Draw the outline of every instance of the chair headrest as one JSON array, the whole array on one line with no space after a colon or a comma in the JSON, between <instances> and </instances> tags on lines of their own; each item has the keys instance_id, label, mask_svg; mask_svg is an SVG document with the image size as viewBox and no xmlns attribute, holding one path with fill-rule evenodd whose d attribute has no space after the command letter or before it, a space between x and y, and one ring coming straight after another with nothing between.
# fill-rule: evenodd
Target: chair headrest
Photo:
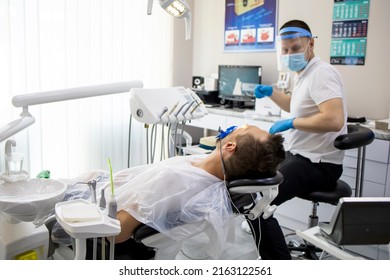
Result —
<instances>
[{"instance_id":1,"label":"chair headrest","mask_svg":"<svg viewBox=\"0 0 390 280\"><path fill-rule=\"evenodd\" d=\"M352 149L362 147L368 145L373 142L375 136L372 130L368 128L356 124L355 124L348 125L348 133L346 134L340 135L336 138L334 142L334 146L339 149L342 150Z\"/></svg>"},{"instance_id":2,"label":"chair headrest","mask_svg":"<svg viewBox=\"0 0 390 280\"><path fill-rule=\"evenodd\" d=\"M275 185L279 185L283 180L283 176L278 170L274 176L267 177L261 176L257 177L259 178L241 179L234 180L232 181L227 183L227 188L229 189L233 187L244 186L262 186Z\"/></svg>"}]
</instances>

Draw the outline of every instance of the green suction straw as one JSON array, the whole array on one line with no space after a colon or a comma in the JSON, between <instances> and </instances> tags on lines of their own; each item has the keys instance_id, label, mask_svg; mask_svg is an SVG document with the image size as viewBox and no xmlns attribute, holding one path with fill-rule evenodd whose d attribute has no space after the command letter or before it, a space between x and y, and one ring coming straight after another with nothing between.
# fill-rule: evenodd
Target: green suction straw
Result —
<instances>
[{"instance_id":1,"label":"green suction straw","mask_svg":"<svg viewBox=\"0 0 390 280\"><path fill-rule=\"evenodd\" d=\"M114 184L113 180L112 165L109 157L107 160L108 162L110 174L111 191L111 195L113 198L115 194L114 191Z\"/></svg>"}]
</instances>

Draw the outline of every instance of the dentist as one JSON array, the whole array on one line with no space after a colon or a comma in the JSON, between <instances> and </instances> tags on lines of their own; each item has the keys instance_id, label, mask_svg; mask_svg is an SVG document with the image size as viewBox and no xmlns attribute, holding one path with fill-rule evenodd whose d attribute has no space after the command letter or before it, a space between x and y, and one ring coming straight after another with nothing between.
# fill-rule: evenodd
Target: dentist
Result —
<instances>
[{"instance_id":1,"label":"dentist","mask_svg":"<svg viewBox=\"0 0 390 280\"><path fill-rule=\"evenodd\" d=\"M284 181L279 187L279 194L272 203L278 205L297 196L315 191L332 191L342 173L342 164L344 153L333 146L334 139L341 134L347 133L347 114L342 77L333 66L323 61L314 54L314 38L309 27L305 22L298 20L293 20L284 24L279 31L277 39L277 55L279 64L296 73L295 83L291 96L268 85L258 85L255 89L255 98L269 98L285 111L291 113L291 118L276 122L270 129L271 134L284 132L286 140L286 158L278 170L284 175ZM262 259L291 259L282 231L276 219L272 217L266 220L261 219L261 235L260 252Z\"/></svg>"}]
</instances>

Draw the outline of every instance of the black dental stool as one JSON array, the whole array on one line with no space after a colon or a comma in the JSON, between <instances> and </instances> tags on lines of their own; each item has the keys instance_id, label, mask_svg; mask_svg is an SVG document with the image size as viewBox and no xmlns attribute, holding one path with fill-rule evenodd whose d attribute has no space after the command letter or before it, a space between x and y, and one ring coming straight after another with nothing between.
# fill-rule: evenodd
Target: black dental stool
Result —
<instances>
[{"instance_id":1,"label":"black dental stool","mask_svg":"<svg viewBox=\"0 0 390 280\"><path fill-rule=\"evenodd\" d=\"M357 149L357 164L356 171L355 194L356 197L361 197L363 192L364 162L365 160L366 146L373 142L375 135L371 129L355 124L348 124L348 133L337 137L334 142L335 147L341 150ZM313 202L312 211L309 216L308 227L310 228L318 225L319 219L317 215L317 208L320 203L326 203L336 205L341 197L350 197L352 194L352 189L347 183L340 179L339 179L334 191L330 192L323 192L317 191L305 195L299 196L299 198ZM290 252L297 251L302 252L304 258L311 259L319 259L316 253L322 251L311 244L307 242L300 244L296 240L291 240L288 244L288 248Z\"/></svg>"}]
</instances>

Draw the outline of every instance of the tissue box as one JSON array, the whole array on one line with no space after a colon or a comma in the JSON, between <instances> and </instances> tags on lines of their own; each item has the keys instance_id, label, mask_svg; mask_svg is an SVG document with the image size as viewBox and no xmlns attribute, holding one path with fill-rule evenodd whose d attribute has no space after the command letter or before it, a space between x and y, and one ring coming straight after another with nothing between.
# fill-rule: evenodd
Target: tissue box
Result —
<instances>
[{"instance_id":1,"label":"tissue box","mask_svg":"<svg viewBox=\"0 0 390 280\"><path fill-rule=\"evenodd\" d=\"M389 130L389 120L387 119L383 119L385 120L376 120L375 123L375 127L376 129L385 130Z\"/></svg>"}]
</instances>

